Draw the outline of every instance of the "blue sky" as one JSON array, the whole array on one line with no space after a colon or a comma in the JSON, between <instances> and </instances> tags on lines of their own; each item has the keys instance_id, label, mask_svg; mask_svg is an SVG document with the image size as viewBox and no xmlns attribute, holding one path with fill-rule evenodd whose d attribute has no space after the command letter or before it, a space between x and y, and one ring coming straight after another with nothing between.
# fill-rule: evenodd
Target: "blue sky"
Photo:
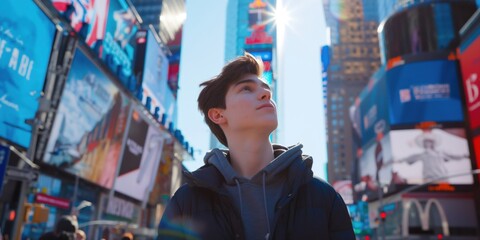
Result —
<instances>
[{"instance_id":1,"label":"blue sky","mask_svg":"<svg viewBox=\"0 0 480 240\"><path fill-rule=\"evenodd\" d=\"M287 12L288 18L285 28L280 27L277 31L278 58L278 66L279 98L277 102L279 109L279 116L278 143L285 145L291 145L301 142L304 146L304 154L312 155L314 160L313 170L316 177L325 178L326 148L326 138L323 108L321 82L320 49L327 41L327 36L321 0L304 0L300 1L290 0L277 0ZM178 101L178 127L182 132L186 139L195 150L194 156L195 160L183 162L189 170L194 170L203 165L203 156L209 149L209 130L197 108L197 97L200 90L198 84L218 74L224 63L226 8L226 0L204 0L202 1L186 1L187 17L184 27L183 32Z\"/></svg>"}]
</instances>

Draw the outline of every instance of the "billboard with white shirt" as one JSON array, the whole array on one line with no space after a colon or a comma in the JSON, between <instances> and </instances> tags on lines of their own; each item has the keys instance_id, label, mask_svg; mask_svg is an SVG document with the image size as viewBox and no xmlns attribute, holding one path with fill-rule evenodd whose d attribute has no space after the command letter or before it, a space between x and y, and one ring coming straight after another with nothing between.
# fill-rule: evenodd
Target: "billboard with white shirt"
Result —
<instances>
[{"instance_id":1,"label":"billboard with white shirt","mask_svg":"<svg viewBox=\"0 0 480 240\"><path fill-rule=\"evenodd\" d=\"M469 150L465 132L463 128L434 128L432 129L417 129L395 130L390 132L391 137L392 155L392 171L398 175L398 179L397 184L421 184L433 181L436 183L446 183L456 185L473 184L473 178L471 174L468 174L472 169ZM448 176L460 175L462 176L450 177Z\"/></svg>"}]
</instances>

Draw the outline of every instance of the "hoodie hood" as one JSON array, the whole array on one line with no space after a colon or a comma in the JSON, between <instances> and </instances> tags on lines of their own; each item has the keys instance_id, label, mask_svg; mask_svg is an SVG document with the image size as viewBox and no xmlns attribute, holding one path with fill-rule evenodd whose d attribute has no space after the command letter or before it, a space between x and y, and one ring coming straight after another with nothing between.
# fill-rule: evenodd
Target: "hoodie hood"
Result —
<instances>
[{"instance_id":1,"label":"hoodie hood","mask_svg":"<svg viewBox=\"0 0 480 240\"><path fill-rule=\"evenodd\" d=\"M233 205L239 212L244 227L246 239L260 239L258 238L270 239L270 234L274 225L275 207L278 203L281 206L287 203L296 193L300 187L312 179L313 173L311 169L312 163L312 158L308 156L302 155L302 144L298 144L290 147L286 147L279 145L273 145L274 153L274 159L269 164L249 180L239 175L233 168L227 158L228 154L227 150L214 149L205 155L204 159L205 165L193 173L185 172L184 173L189 185L209 189L222 195L229 196L232 201Z\"/></svg>"},{"instance_id":2,"label":"hoodie hood","mask_svg":"<svg viewBox=\"0 0 480 240\"><path fill-rule=\"evenodd\" d=\"M257 184L261 184L263 179L262 178L264 173L266 176L266 182L268 183L274 180L275 176L279 173L286 169L295 159L299 159L302 155L302 149L303 145L301 144L294 145L290 147L285 147L281 145L273 144L274 154L274 159L263 169L250 179L251 182ZM230 162L227 158L228 154L228 150L214 149L204 156L204 161L206 165L210 164L216 167L223 176L226 184L232 185L236 183L236 180L245 181L246 179L238 174L233 168Z\"/></svg>"}]
</instances>

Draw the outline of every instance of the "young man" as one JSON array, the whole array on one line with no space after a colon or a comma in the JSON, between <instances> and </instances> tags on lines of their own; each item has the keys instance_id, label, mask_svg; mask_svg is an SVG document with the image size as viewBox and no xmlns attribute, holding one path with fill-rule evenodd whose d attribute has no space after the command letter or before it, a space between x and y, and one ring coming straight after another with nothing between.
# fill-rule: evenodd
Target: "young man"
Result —
<instances>
[{"instance_id":1,"label":"young man","mask_svg":"<svg viewBox=\"0 0 480 240\"><path fill-rule=\"evenodd\" d=\"M168 205L159 226L158 239L340 239L344 240L355 239L347 209L342 199L330 185L313 177L311 156L302 155L301 144L290 147L272 145L268 137L277 128L277 112L270 87L261 79L263 64L255 59L252 55L247 54L227 64L219 75L200 85L204 87L198 98L198 104L207 124L215 135L229 150L212 149L204 158L205 165L192 173L184 172L188 183L182 186L174 195Z\"/></svg>"}]
</instances>

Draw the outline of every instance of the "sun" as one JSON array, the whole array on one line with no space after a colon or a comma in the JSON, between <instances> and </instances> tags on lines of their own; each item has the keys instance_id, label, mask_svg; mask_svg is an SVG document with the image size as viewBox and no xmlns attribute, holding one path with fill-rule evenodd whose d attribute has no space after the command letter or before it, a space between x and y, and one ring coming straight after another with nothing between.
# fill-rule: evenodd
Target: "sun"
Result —
<instances>
[{"instance_id":1,"label":"sun","mask_svg":"<svg viewBox=\"0 0 480 240\"><path fill-rule=\"evenodd\" d=\"M290 20L289 11L288 13L287 9L282 6L277 4L277 6L274 10L273 8L273 19L276 25L279 26L283 26L287 25Z\"/></svg>"}]
</instances>

